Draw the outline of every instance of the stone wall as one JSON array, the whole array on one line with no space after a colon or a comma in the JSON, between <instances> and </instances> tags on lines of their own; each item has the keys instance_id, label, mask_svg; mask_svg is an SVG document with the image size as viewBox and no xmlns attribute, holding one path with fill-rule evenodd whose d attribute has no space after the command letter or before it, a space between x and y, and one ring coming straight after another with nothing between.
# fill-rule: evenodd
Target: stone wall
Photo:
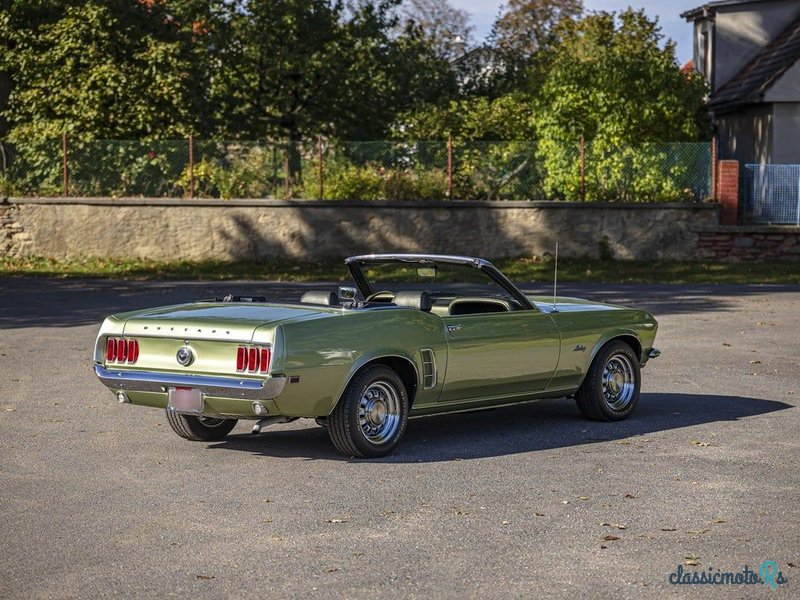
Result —
<instances>
[{"instance_id":1,"label":"stone wall","mask_svg":"<svg viewBox=\"0 0 800 600\"><path fill-rule=\"evenodd\" d=\"M738 226L734 227L719 227L700 232L697 247L697 257L704 259L742 261L765 260L789 260L800 261L800 228L789 226Z\"/></svg>"},{"instance_id":2,"label":"stone wall","mask_svg":"<svg viewBox=\"0 0 800 600\"><path fill-rule=\"evenodd\" d=\"M9 199L10 204L0 205L3 250L12 256L83 257L134 257L158 260L251 259L278 257L315 260L336 259L356 253L401 251L475 255L493 258L508 256L539 256L553 252L557 240L561 257L613 257L621 259L693 259L702 230L718 225L718 205L530 202L379 202L128 199L29 199Z\"/></svg>"}]
</instances>

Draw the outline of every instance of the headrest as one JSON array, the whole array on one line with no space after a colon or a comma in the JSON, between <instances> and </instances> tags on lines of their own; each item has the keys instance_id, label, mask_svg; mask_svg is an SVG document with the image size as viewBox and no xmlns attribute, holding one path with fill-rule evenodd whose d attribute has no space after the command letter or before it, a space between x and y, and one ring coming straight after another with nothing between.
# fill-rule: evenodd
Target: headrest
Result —
<instances>
[{"instance_id":1,"label":"headrest","mask_svg":"<svg viewBox=\"0 0 800 600\"><path fill-rule=\"evenodd\" d=\"M307 291L301 298L301 303L329 306L338 306L340 305L338 297L335 292L315 291Z\"/></svg>"},{"instance_id":2,"label":"headrest","mask_svg":"<svg viewBox=\"0 0 800 600\"><path fill-rule=\"evenodd\" d=\"M425 312L430 312L432 308L432 301L428 292L422 291L400 291L395 295L393 301L396 306L412 307Z\"/></svg>"}]
</instances>

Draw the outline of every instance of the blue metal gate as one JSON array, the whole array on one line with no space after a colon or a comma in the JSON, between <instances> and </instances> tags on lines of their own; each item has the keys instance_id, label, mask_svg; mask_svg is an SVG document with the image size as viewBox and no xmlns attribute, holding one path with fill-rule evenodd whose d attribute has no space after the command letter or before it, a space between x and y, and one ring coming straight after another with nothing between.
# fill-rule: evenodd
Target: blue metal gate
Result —
<instances>
[{"instance_id":1,"label":"blue metal gate","mask_svg":"<svg viewBox=\"0 0 800 600\"><path fill-rule=\"evenodd\" d=\"M758 164L747 164L744 168L742 185L744 217L749 223L774 224L789 224L800 225L800 165Z\"/></svg>"}]
</instances>

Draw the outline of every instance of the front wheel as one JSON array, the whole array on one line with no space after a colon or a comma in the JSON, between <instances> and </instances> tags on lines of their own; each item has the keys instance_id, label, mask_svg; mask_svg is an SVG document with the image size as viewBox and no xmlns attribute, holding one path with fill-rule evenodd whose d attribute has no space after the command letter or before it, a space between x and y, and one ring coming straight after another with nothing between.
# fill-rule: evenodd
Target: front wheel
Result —
<instances>
[{"instance_id":1,"label":"front wheel","mask_svg":"<svg viewBox=\"0 0 800 600\"><path fill-rule=\"evenodd\" d=\"M634 410L638 402L640 393L640 367L638 358L629 345L621 341L611 341L600 349L595 357L583 382L575 397L578 407L584 416L592 420L615 421L627 418Z\"/></svg>"},{"instance_id":2,"label":"front wheel","mask_svg":"<svg viewBox=\"0 0 800 600\"><path fill-rule=\"evenodd\" d=\"M168 422L175 433L183 438L194 441L218 441L226 437L233 429L237 423L237 419L224 419L200 416L200 417L182 414L167 409L166 413Z\"/></svg>"},{"instance_id":3,"label":"front wheel","mask_svg":"<svg viewBox=\"0 0 800 600\"><path fill-rule=\"evenodd\" d=\"M409 409L409 403L406 389L398 375L390 368L383 366L374 366L363 371L354 378L348 386L336 407L327 420L327 429L334 446L342 455L366 458L382 457L389 454L397 446L406 429Z\"/></svg>"}]
</instances>

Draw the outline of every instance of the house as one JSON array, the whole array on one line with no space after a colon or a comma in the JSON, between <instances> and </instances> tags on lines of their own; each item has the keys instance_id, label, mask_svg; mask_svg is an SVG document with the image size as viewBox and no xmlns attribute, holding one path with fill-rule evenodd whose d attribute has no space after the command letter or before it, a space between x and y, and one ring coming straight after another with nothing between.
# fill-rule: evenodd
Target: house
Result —
<instances>
[{"instance_id":1,"label":"house","mask_svg":"<svg viewBox=\"0 0 800 600\"><path fill-rule=\"evenodd\" d=\"M708 105L718 139L718 158L738 160L740 164L800 164L800 0L721 0L710 2L680 15L694 25L694 66L704 77L709 87Z\"/></svg>"}]
</instances>

